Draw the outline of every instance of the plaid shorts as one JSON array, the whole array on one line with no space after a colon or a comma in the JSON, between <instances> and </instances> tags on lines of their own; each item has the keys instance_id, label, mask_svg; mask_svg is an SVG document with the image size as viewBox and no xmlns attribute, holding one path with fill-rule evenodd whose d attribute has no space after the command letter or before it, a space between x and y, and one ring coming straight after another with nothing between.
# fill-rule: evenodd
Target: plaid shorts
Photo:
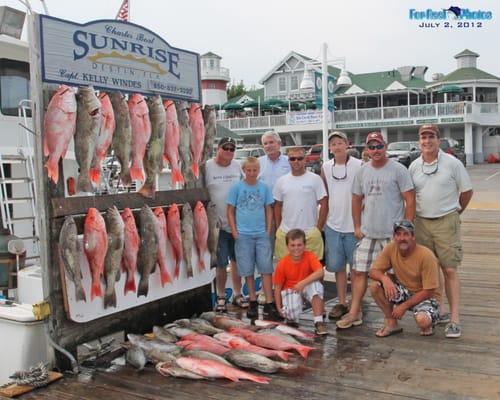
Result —
<instances>
[{"instance_id":1,"label":"plaid shorts","mask_svg":"<svg viewBox=\"0 0 500 400\"><path fill-rule=\"evenodd\" d=\"M317 294L322 300L324 291L323 285L319 281L315 281L305 287L301 293L297 292L292 289L286 289L281 292L283 308L283 313L285 318L289 321L293 321L298 322L301 313L303 309L303 300L304 298L311 302L313 297Z\"/></svg>"},{"instance_id":2,"label":"plaid shorts","mask_svg":"<svg viewBox=\"0 0 500 400\"><path fill-rule=\"evenodd\" d=\"M358 243L354 251L353 258L353 269L359 272L368 272L372 264L385 245L387 245L391 240L391 238L377 239L373 239L364 237Z\"/></svg>"},{"instance_id":3,"label":"plaid shorts","mask_svg":"<svg viewBox=\"0 0 500 400\"><path fill-rule=\"evenodd\" d=\"M411 309L415 315L421 312L425 313L431 318L433 325L436 323L439 317L439 304L437 300L433 298L425 300L418 304L412 307ZM397 292L396 299L391 300L391 303L397 304L401 304L412 296L408 289L404 286L398 281L394 282Z\"/></svg>"}]
</instances>

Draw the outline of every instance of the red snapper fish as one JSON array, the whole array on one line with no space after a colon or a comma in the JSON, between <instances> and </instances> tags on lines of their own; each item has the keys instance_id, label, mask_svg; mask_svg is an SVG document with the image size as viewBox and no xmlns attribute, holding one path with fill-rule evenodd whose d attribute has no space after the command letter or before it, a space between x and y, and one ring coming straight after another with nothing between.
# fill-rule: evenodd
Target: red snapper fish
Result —
<instances>
[{"instance_id":1,"label":"red snapper fish","mask_svg":"<svg viewBox=\"0 0 500 400\"><path fill-rule=\"evenodd\" d=\"M89 208L84 223L84 234L83 239L84 251L87 258L90 269L92 279L91 294L91 301L96 297L102 297L101 278L104 271L104 262L108 247L108 242L105 222L102 216L96 208Z\"/></svg>"},{"instance_id":2,"label":"red snapper fish","mask_svg":"<svg viewBox=\"0 0 500 400\"><path fill-rule=\"evenodd\" d=\"M194 238L196 249L198 256L198 268L199 272L203 272L205 268L204 256L207 250L208 244L208 236L209 232L208 225L208 217L202 202L197 201L194 210L193 214L194 218L193 224Z\"/></svg>"},{"instance_id":3,"label":"red snapper fish","mask_svg":"<svg viewBox=\"0 0 500 400\"><path fill-rule=\"evenodd\" d=\"M130 115L130 119L132 130L132 164L130 168L130 175L133 180L137 180L143 182L145 181L145 175L143 163L144 156L146 151L146 147L150 139L152 130L147 103L141 94L135 93L130 96L128 103Z\"/></svg>"},{"instance_id":4,"label":"red snapper fish","mask_svg":"<svg viewBox=\"0 0 500 400\"><path fill-rule=\"evenodd\" d=\"M179 154L180 130L175 103L170 100L165 100L163 104L166 112L166 124L165 133L164 154L163 152L164 161L166 161L170 164L171 172L171 178L172 184L179 183L184 185L184 179L179 167Z\"/></svg>"},{"instance_id":5,"label":"red snapper fish","mask_svg":"<svg viewBox=\"0 0 500 400\"><path fill-rule=\"evenodd\" d=\"M124 233L124 247L122 259L122 270L126 272L127 276L124 291L125 296L130 291L136 293L135 273L137 269L137 262L140 240L140 238L135 221L134 216L130 208L125 208L121 214L125 226Z\"/></svg>"},{"instance_id":6,"label":"red snapper fish","mask_svg":"<svg viewBox=\"0 0 500 400\"><path fill-rule=\"evenodd\" d=\"M61 85L51 99L48 106L44 119L44 156L49 157L45 165L48 172L48 178L57 184L59 177L59 173L58 164L60 159L65 157L70 142L75 133L76 127L77 104L74 90L67 86Z\"/></svg>"},{"instance_id":7,"label":"red snapper fish","mask_svg":"<svg viewBox=\"0 0 500 400\"><path fill-rule=\"evenodd\" d=\"M180 367L202 376L212 378L226 378L236 382L241 379L248 380L259 383L268 384L269 382L269 378L262 377L242 371L238 369L216 361L191 357L178 357L176 362Z\"/></svg>"},{"instance_id":8,"label":"red snapper fish","mask_svg":"<svg viewBox=\"0 0 500 400\"><path fill-rule=\"evenodd\" d=\"M251 343L258 346L263 347L270 349L277 350L288 350L292 349L297 351L304 359L308 357L309 352L314 349L313 347L297 344L290 343L285 341L281 338L277 336L268 334L260 333L256 333L246 329L240 328L230 328L228 332L241 336Z\"/></svg>"},{"instance_id":9,"label":"red snapper fish","mask_svg":"<svg viewBox=\"0 0 500 400\"><path fill-rule=\"evenodd\" d=\"M156 207L153 211L159 222L157 235L158 241L158 248L157 261L159 266L160 272L160 279L162 287L167 283L173 282L168 271L168 253L167 255L168 238L167 221L164 213L161 207Z\"/></svg>"},{"instance_id":10,"label":"red snapper fish","mask_svg":"<svg viewBox=\"0 0 500 400\"><path fill-rule=\"evenodd\" d=\"M107 93L101 92L98 97L101 103L101 112L102 116L101 121L100 131L97 139L95 151L91 167L89 172L90 178L95 184L100 184L101 164L105 157L112 142L114 133L116 126L113 108L109 97Z\"/></svg>"},{"instance_id":11,"label":"red snapper fish","mask_svg":"<svg viewBox=\"0 0 500 400\"><path fill-rule=\"evenodd\" d=\"M202 159L204 146L205 133L205 129L203 117L201 109L201 105L196 103L192 103L188 111L189 117L189 123L192 133L192 137L190 143L190 148L192 164L191 167L193 174L196 178L199 178L199 165Z\"/></svg>"},{"instance_id":12,"label":"red snapper fish","mask_svg":"<svg viewBox=\"0 0 500 400\"><path fill-rule=\"evenodd\" d=\"M181 224L180 213L176 203L174 203L169 209L167 215L167 225L168 237L172 245L174 258L175 260L174 278L177 279L179 278L180 268L180 261L184 258L183 251L181 228Z\"/></svg>"}]
</instances>

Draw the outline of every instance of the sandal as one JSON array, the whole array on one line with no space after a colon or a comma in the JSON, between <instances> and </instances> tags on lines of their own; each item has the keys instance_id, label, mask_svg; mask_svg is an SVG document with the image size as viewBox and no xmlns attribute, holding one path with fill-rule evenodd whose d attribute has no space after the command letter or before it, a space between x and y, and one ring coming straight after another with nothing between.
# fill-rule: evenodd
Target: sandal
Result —
<instances>
[{"instance_id":1,"label":"sandal","mask_svg":"<svg viewBox=\"0 0 500 400\"><path fill-rule=\"evenodd\" d=\"M249 306L249 302L247 298L240 294L233 296L232 304L241 308L248 308Z\"/></svg>"},{"instance_id":2,"label":"sandal","mask_svg":"<svg viewBox=\"0 0 500 400\"><path fill-rule=\"evenodd\" d=\"M222 313L227 312L225 296L217 296L217 301L215 307L215 312L219 312Z\"/></svg>"},{"instance_id":3,"label":"sandal","mask_svg":"<svg viewBox=\"0 0 500 400\"><path fill-rule=\"evenodd\" d=\"M401 333L404 330L400 327L394 327L382 326L375 334L377 337L382 338Z\"/></svg>"}]
</instances>

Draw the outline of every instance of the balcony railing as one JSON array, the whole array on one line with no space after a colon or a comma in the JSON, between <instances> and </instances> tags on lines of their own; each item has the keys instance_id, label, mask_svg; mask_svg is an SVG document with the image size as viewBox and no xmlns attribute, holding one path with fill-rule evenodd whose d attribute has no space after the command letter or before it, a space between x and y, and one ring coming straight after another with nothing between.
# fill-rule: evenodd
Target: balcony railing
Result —
<instances>
[{"instance_id":1,"label":"balcony railing","mask_svg":"<svg viewBox=\"0 0 500 400\"><path fill-rule=\"evenodd\" d=\"M208 68L202 68L201 71L201 77L204 78L216 78L221 77L225 78L230 79L230 72L228 68L220 67L212 69Z\"/></svg>"},{"instance_id":2,"label":"balcony railing","mask_svg":"<svg viewBox=\"0 0 500 400\"><path fill-rule=\"evenodd\" d=\"M342 123L391 120L398 119L403 120L433 117L454 116L461 116L479 114L499 114L499 103L452 102L449 103L440 103L417 105L376 108L349 110L341 110L335 111L334 119L336 123ZM227 119L222 119L217 122L228 129L243 129L270 128L283 125L296 125L321 124L322 120L322 113L318 111L304 111L302 112L288 112L285 114L254 117Z\"/></svg>"}]
</instances>

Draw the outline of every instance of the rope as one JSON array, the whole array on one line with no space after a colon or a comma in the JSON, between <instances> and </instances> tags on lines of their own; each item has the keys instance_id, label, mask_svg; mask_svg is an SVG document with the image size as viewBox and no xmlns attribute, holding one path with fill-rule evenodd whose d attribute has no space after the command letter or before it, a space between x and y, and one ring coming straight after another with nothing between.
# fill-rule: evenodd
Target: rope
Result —
<instances>
[{"instance_id":1,"label":"rope","mask_svg":"<svg viewBox=\"0 0 500 400\"><path fill-rule=\"evenodd\" d=\"M13 380L1 387L5 387L10 385L15 384L19 386L24 385L36 387L44 387L49 383L48 374L47 368L45 364L40 363L36 366L32 367L27 371L18 371L9 377Z\"/></svg>"}]
</instances>

